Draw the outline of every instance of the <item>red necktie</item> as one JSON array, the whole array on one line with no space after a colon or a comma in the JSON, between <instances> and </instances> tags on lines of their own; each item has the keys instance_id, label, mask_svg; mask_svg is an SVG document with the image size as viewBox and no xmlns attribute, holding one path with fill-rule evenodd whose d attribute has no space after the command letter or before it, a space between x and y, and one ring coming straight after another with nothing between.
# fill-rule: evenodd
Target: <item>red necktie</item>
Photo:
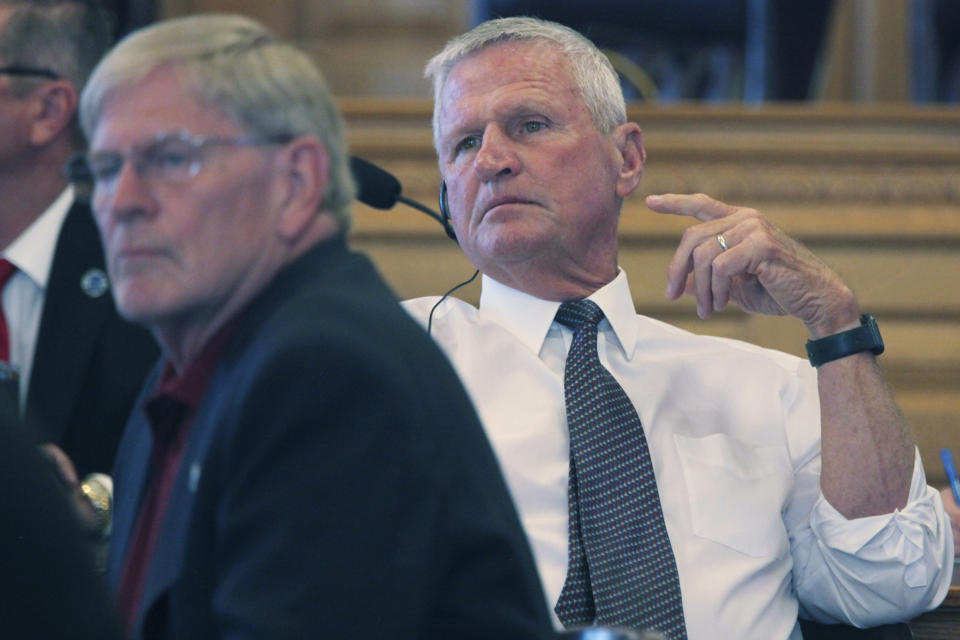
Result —
<instances>
[{"instance_id":1,"label":"red necktie","mask_svg":"<svg viewBox=\"0 0 960 640\"><path fill-rule=\"evenodd\" d=\"M0 361L9 362L10 356L10 344L8 326L5 314L0 303ZM13 264L4 258L0 260L0 293L10 278L17 270Z\"/></svg>"}]
</instances>

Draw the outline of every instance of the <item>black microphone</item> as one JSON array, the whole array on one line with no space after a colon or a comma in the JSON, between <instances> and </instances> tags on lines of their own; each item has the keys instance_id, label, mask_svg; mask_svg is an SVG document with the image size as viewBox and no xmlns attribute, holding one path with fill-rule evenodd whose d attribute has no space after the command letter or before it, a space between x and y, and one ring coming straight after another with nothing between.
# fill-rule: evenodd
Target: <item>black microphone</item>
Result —
<instances>
[{"instance_id":1,"label":"black microphone","mask_svg":"<svg viewBox=\"0 0 960 640\"><path fill-rule=\"evenodd\" d=\"M351 170L358 188L357 199L371 207L383 210L391 209L400 197L402 189L401 183L390 173L365 159L355 156L350 156L350 163Z\"/></svg>"},{"instance_id":2,"label":"black microphone","mask_svg":"<svg viewBox=\"0 0 960 640\"><path fill-rule=\"evenodd\" d=\"M382 210L391 209L397 202L401 202L430 216L442 225L448 236L455 239L455 235L448 221L436 212L421 204L402 195L402 185L392 174L378 166L362 158L355 156L350 156L350 163L351 170L358 188L357 199L367 205Z\"/></svg>"},{"instance_id":3,"label":"black microphone","mask_svg":"<svg viewBox=\"0 0 960 640\"><path fill-rule=\"evenodd\" d=\"M402 187L400 183L392 174L372 163L356 156L350 156L350 165L357 187L357 199L371 207L384 210L392 208L398 201L429 215L440 223L448 236L456 242L456 235L447 215L440 215L416 201L408 199L401 195ZM474 274L467 280L448 290L432 307L428 317L427 334L431 335L433 315L438 306L454 291L472 282L480 274L479 270L475 270ZM446 199L446 187L443 183L440 196L441 210L447 214ZM609 640L633 640L626 638L612 638Z\"/></svg>"}]
</instances>

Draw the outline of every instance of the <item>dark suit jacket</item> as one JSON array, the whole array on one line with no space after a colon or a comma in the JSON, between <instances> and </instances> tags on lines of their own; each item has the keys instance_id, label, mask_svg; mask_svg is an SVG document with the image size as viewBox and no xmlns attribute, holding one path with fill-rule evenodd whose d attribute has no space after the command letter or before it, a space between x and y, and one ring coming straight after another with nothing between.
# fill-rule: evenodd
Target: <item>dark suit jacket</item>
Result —
<instances>
[{"instance_id":1,"label":"dark suit jacket","mask_svg":"<svg viewBox=\"0 0 960 640\"><path fill-rule=\"evenodd\" d=\"M20 433L17 406L1 405L0 410L0 512L5 520L0 530L0 636L7 638L38 638L64 640L118 640L122 637L104 585L97 576L73 514L69 509L62 490L49 465L42 461L35 448L28 446Z\"/></svg>"},{"instance_id":2,"label":"dark suit jacket","mask_svg":"<svg viewBox=\"0 0 960 640\"><path fill-rule=\"evenodd\" d=\"M89 296L80 285L84 275L94 269L105 270L102 245L88 206L76 202L68 213L58 238L43 307L26 401L26 422L36 428L40 442L52 442L61 446L74 463L81 478L91 471L109 472L127 418L150 365L157 360L158 349L152 337L143 329L126 322L118 316L110 290L97 297Z\"/></svg>"},{"instance_id":3,"label":"dark suit jacket","mask_svg":"<svg viewBox=\"0 0 960 640\"><path fill-rule=\"evenodd\" d=\"M281 273L242 314L194 417L145 586L135 638L445 638L535 638L552 634L535 566L494 456L471 405L450 365L421 329L404 313L366 258L348 251L341 237L318 246ZM158 366L146 383L122 441L115 473L115 517L108 572L112 585L117 585L149 471L151 435L142 407L158 381Z\"/></svg>"}]
</instances>

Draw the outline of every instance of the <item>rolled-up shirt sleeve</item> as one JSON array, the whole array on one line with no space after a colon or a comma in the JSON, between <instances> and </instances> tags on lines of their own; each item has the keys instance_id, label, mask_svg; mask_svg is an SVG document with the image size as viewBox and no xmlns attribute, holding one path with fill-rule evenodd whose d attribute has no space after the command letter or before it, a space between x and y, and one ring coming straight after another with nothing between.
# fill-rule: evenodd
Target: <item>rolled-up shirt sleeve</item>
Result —
<instances>
[{"instance_id":1,"label":"rolled-up shirt sleeve","mask_svg":"<svg viewBox=\"0 0 960 640\"><path fill-rule=\"evenodd\" d=\"M842 622L862 627L909 619L940 604L946 596L952 575L953 545L951 529L938 492L927 485L920 456L917 451L908 502L904 508L888 514L848 520L833 507L819 491L809 515L809 527L793 536L794 580L803 616L822 622Z\"/></svg>"}]
</instances>

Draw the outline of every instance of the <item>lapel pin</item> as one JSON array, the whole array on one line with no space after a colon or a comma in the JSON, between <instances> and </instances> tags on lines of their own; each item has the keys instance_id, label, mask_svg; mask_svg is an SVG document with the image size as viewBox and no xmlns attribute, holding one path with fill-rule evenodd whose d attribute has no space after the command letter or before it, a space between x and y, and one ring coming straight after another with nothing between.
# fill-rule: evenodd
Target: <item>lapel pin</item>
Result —
<instances>
[{"instance_id":1,"label":"lapel pin","mask_svg":"<svg viewBox=\"0 0 960 640\"><path fill-rule=\"evenodd\" d=\"M81 288L86 295L91 298L100 298L109 288L109 282L106 273L101 269L97 268L93 268L86 271L83 275L80 282Z\"/></svg>"},{"instance_id":2,"label":"lapel pin","mask_svg":"<svg viewBox=\"0 0 960 640\"><path fill-rule=\"evenodd\" d=\"M202 467L200 462L193 462L189 468L188 485L188 489L190 493L196 493L202 472Z\"/></svg>"}]
</instances>

